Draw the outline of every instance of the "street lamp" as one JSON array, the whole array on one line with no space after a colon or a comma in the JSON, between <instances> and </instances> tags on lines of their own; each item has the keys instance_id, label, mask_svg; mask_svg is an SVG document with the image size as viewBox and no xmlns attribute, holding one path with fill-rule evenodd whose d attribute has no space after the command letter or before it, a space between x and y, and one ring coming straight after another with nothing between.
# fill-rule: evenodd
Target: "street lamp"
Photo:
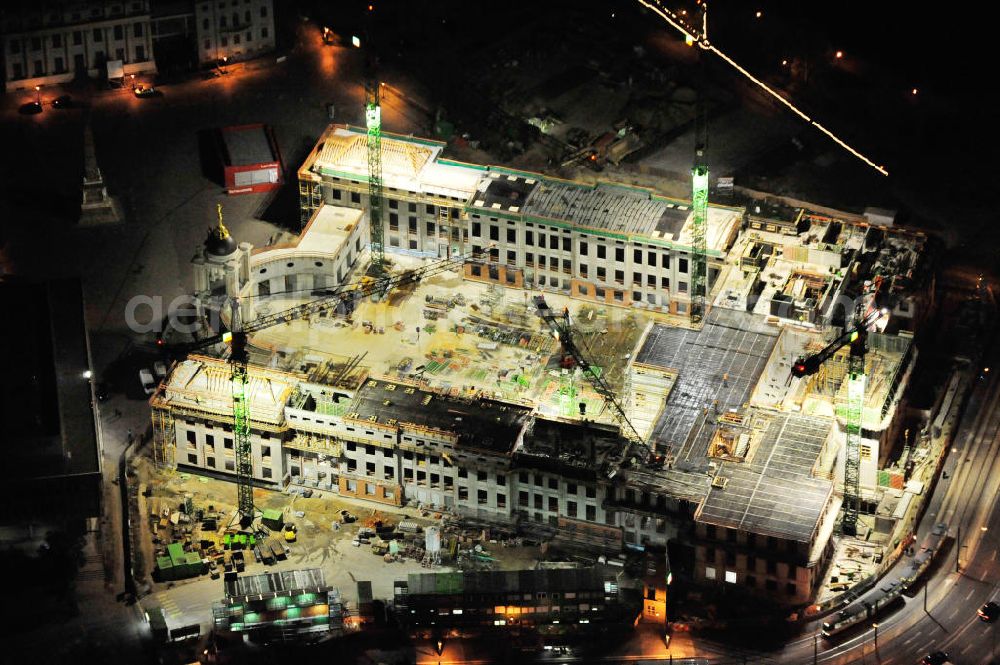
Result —
<instances>
[{"instance_id":1,"label":"street lamp","mask_svg":"<svg viewBox=\"0 0 1000 665\"><path fill-rule=\"evenodd\" d=\"M876 654L878 651L878 644L877 642L879 622L873 622L872 624L874 631L874 643Z\"/></svg>"},{"instance_id":2,"label":"street lamp","mask_svg":"<svg viewBox=\"0 0 1000 665\"><path fill-rule=\"evenodd\" d=\"M40 85L36 85L34 88L36 92L36 105L40 107L41 107L40 94Z\"/></svg>"},{"instance_id":3,"label":"street lamp","mask_svg":"<svg viewBox=\"0 0 1000 665\"><path fill-rule=\"evenodd\" d=\"M225 66L226 66L228 60L228 56L223 56L222 58L222 62L223 68L222 66L222 71L224 74L227 73Z\"/></svg>"}]
</instances>

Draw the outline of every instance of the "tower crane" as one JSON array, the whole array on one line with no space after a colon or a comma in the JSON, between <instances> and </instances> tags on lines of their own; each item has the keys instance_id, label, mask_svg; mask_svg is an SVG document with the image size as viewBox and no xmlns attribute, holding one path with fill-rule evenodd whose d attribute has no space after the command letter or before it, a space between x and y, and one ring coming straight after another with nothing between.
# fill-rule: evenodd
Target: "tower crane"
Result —
<instances>
[{"instance_id":1,"label":"tower crane","mask_svg":"<svg viewBox=\"0 0 1000 665\"><path fill-rule=\"evenodd\" d=\"M865 311L862 298L855 311L853 326L816 354L797 359L791 370L792 376L798 378L814 375L824 363L845 346L849 345L848 376L848 391L845 418L844 514L841 524L841 531L844 535L856 536L860 499L860 458L862 427L867 378L865 372L865 365L867 350L867 336L870 329L885 312L873 306ZM871 301L873 305L881 285L881 278L875 277Z\"/></svg>"},{"instance_id":2,"label":"tower crane","mask_svg":"<svg viewBox=\"0 0 1000 665\"><path fill-rule=\"evenodd\" d=\"M373 40L374 6L369 3L367 17L367 42L365 72L365 117L367 132L367 149L370 240L372 275L377 277L385 271L383 212L384 204L382 181L381 116L380 97L380 86L377 74L377 57Z\"/></svg>"},{"instance_id":3,"label":"tower crane","mask_svg":"<svg viewBox=\"0 0 1000 665\"><path fill-rule=\"evenodd\" d=\"M623 445L604 462L604 472L609 479L614 478L622 466L634 457L640 459L645 465L654 467L663 464L663 456L655 454L628 419L623 406L606 380L598 373L576 341L571 319L565 307L560 315L548 306L543 296L535 296L533 300L539 316L546 322L566 352L571 356L597 392L611 410L611 414L618 424L623 438Z\"/></svg>"},{"instance_id":4,"label":"tower crane","mask_svg":"<svg viewBox=\"0 0 1000 665\"><path fill-rule=\"evenodd\" d=\"M234 306L231 330L190 343L173 346L173 350L184 354L221 343L229 345L229 358L233 404L234 439L236 458L236 476L238 488L238 510L240 523L247 527L255 517L253 498L252 461L250 437L252 423L249 408L248 382L249 372L248 335L284 323L317 315L342 307L351 309L355 303L369 296L386 294L392 288L417 282L424 278L449 270L469 258L469 254L454 256L395 274L383 273L379 279L340 287L333 294L278 312L257 318L250 322L240 322L238 306Z\"/></svg>"},{"instance_id":5,"label":"tower crane","mask_svg":"<svg viewBox=\"0 0 1000 665\"><path fill-rule=\"evenodd\" d=\"M690 319L694 322L699 322L706 313L708 291L709 287L707 277L707 252L706 235L709 174L707 162L707 114L702 87L698 92L696 115L695 155L692 171L692 206L691 283ZM707 35L707 2L702 5L702 33Z\"/></svg>"}]
</instances>

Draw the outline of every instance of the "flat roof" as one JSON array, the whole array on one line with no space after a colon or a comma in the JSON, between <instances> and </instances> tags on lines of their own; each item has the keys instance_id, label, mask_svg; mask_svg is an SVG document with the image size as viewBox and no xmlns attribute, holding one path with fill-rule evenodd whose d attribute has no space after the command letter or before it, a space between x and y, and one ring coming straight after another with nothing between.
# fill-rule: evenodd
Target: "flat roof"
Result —
<instances>
[{"instance_id":1,"label":"flat roof","mask_svg":"<svg viewBox=\"0 0 1000 665\"><path fill-rule=\"evenodd\" d=\"M572 591L606 591L605 582L613 581L614 577L594 567L584 568L539 569L500 571L481 571L434 573L410 573L407 579L407 592L409 597L420 595L492 594L545 591L551 592Z\"/></svg>"},{"instance_id":2,"label":"flat roof","mask_svg":"<svg viewBox=\"0 0 1000 665\"><path fill-rule=\"evenodd\" d=\"M300 255L304 253L314 256L326 255L335 256L339 254L357 225L363 221L366 212L360 209L321 204L299 236L291 243L254 248L252 252L254 265L258 265L267 261Z\"/></svg>"},{"instance_id":3,"label":"flat roof","mask_svg":"<svg viewBox=\"0 0 1000 665\"><path fill-rule=\"evenodd\" d=\"M278 157L274 154L266 126L258 124L228 127L221 129L222 138L228 155L228 163L233 166L246 165L252 165L277 161Z\"/></svg>"},{"instance_id":4,"label":"flat roof","mask_svg":"<svg viewBox=\"0 0 1000 665\"><path fill-rule=\"evenodd\" d=\"M818 527L833 491L833 484L830 480L812 476L812 472L833 426L833 420L793 414L774 414L752 458L742 462L724 462L716 475L716 480L696 514L696 521L801 542L809 542ZM725 486L718 486L721 478Z\"/></svg>"},{"instance_id":5,"label":"flat roof","mask_svg":"<svg viewBox=\"0 0 1000 665\"><path fill-rule=\"evenodd\" d=\"M249 596L259 596L270 597L280 595L289 595L297 591L302 593L332 591L337 594L336 588L326 586L325 576L322 570L314 568L261 574L248 576L241 576L225 582L226 602L238 602L242 599Z\"/></svg>"},{"instance_id":6,"label":"flat roof","mask_svg":"<svg viewBox=\"0 0 1000 665\"><path fill-rule=\"evenodd\" d=\"M706 419L704 415L706 408L711 414L716 408L720 414L730 410L740 410L747 401L769 358L780 332L765 323L763 319L744 312L716 308L710 312L701 331L655 324L647 331L633 363L675 371L677 376L663 409L659 422L654 426L649 440L659 452L666 454L672 467L663 473L668 476L681 472L693 471L703 473L708 470L707 452L714 427L714 418Z\"/></svg>"},{"instance_id":7,"label":"flat roof","mask_svg":"<svg viewBox=\"0 0 1000 665\"><path fill-rule=\"evenodd\" d=\"M513 450L532 412L530 408L479 397L464 399L381 378L371 378L358 390L345 417L377 424L419 427L455 435L460 446L486 450L499 453L508 453Z\"/></svg>"},{"instance_id":8,"label":"flat roof","mask_svg":"<svg viewBox=\"0 0 1000 665\"><path fill-rule=\"evenodd\" d=\"M521 175L492 172L483 177L479 182L472 200L472 205L478 208L483 208L513 212L519 212L525 205L527 199L538 184L538 180Z\"/></svg>"},{"instance_id":9,"label":"flat roof","mask_svg":"<svg viewBox=\"0 0 1000 665\"><path fill-rule=\"evenodd\" d=\"M0 281L0 301L7 312L16 313L17 323L3 326L0 335L6 353L0 423L0 435L7 461L17 467L19 477L39 478L97 473L100 469L90 381L83 374L91 370L84 313L83 293L79 280L67 279L47 282Z\"/></svg>"}]
</instances>

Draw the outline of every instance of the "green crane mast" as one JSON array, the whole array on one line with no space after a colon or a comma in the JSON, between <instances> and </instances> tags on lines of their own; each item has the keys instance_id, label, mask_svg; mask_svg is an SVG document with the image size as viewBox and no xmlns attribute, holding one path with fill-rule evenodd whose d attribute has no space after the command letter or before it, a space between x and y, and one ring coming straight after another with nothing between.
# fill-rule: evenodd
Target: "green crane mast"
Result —
<instances>
[{"instance_id":1,"label":"green crane mast","mask_svg":"<svg viewBox=\"0 0 1000 665\"><path fill-rule=\"evenodd\" d=\"M380 100L380 87L377 75L377 59L372 38L374 32L372 28L374 7L369 4L368 11L367 50L365 88L365 117L367 132L368 181L371 260L373 277L381 275L385 270L383 212L384 204L382 180L381 115Z\"/></svg>"},{"instance_id":2,"label":"green crane mast","mask_svg":"<svg viewBox=\"0 0 1000 665\"><path fill-rule=\"evenodd\" d=\"M708 296L706 231L709 176L707 161L707 114L704 96L704 86L700 86L698 93L695 123L695 153L692 171L692 205L691 270L691 290L689 312L691 321L697 323L705 316ZM703 35L707 40L707 1L702 8Z\"/></svg>"},{"instance_id":3,"label":"green crane mast","mask_svg":"<svg viewBox=\"0 0 1000 665\"><path fill-rule=\"evenodd\" d=\"M248 356L246 347L247 335L241 331L234 331L231 335L231 352L230 356L234 425L234 437L238 493L238 502L239 522L246 527L253 521L255 513L252 481L253 473L251 447L251 433L247 391L248 379Z\"/></svg>"},{"instance_id":4,"label":"green crane mast","mask_svg":"<svg viewBox=\"0 0 1000 665\"><path fill-rule=\"evenodd\" d=\"M863 409L866 389L865 356L867 350L866 329L862 326L858 330L850 345L848 373L848 394L845 419L846 447L844 489L844 512L842 520L842 534L856 537L860 498L860 455Z\"/></svg>"},{"instance_id":5,"label":"green crane mast","mask_svg":"<svg viewBox=\"0 0 1000 665\"><path fill-rule=\"evenodd\" d=\"M253 521L255 514L253 495L253 469L252 465L250 416L248 406L247 386L248 382L248 356L246 346L247 335L243 330L243 325L238 302L232 301L231 332L224 335L221 340L230 344L231 387L233 402L233 425L238 496L237 507L239 522L246 527ZM218 203L217 210L220 232L229 235L223 223L222 205Z\"/></svg>"},{"instance_id":6,"label":"green crane mast","mask_svg":"<svg viewBox=\"0 0 1000 665\"><path fill-rule=\"evenodd\" d=\"M700 321L706 313L708 291L706 230L709 172L704 160L704 144L696 149L696 160L692 172L693 203L691 261L691 290L690 319L695 322Z\"/></svg>"},{"instance_id":7,"label":"green crane mast","mask_svg":"<svg viewBox=\"0 0 1000 665\"><path fill-rule=\"evenodd\" d=\"M819 352L806 358L799 358L792 366L792 375L799 378L815 374L820 366L846 345L850 345L849 350L847 381L847 399L845 411L845 464L844 487L844 511L841 524L841 531L844 535L857 536L857 524L860 505L860 459L863 413L866 390L865 360L867 352L867 332L883 313L876 308L865 317L860 306L855 314L853 326ZM881 279L876 279L875 292L876 296L881 284Z\"/></svg>"}]
</instances>

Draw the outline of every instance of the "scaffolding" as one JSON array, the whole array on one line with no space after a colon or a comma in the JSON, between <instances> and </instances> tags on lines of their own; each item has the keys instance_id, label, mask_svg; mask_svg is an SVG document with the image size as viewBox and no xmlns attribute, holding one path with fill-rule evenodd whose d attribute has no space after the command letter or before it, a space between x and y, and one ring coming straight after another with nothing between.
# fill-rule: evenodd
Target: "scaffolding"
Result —
<instances>
[{"instance_id":1,"label":"scaffolding","mask_svg":"<svg viewBox=\"0 0 1000 665\"><path fill-rule=\"evenodd\" d=\"M174 422L170 407L165 405L153 405L151 414L153 429L153 453L155 465L159 468L174 469L176 465L175 458L175 448L176 444Z\"/></svg>"},{"instance_id":2,"label":"scaffolding","mask_svg":"<svg viewBox=\"0 0 1000 665\"><path fill-rule=\"evenodd\" d=\"M863 341L859 350L852 346L850 358L850 369L848 381L848 398L845 428L846 436L844 495L844 514L842 524L843 535L857 536L857 523L860 498L860 447L862 424L862 410L864 405L866 380L864 362L864 346Z\"/></svg>"}]
</instances>

